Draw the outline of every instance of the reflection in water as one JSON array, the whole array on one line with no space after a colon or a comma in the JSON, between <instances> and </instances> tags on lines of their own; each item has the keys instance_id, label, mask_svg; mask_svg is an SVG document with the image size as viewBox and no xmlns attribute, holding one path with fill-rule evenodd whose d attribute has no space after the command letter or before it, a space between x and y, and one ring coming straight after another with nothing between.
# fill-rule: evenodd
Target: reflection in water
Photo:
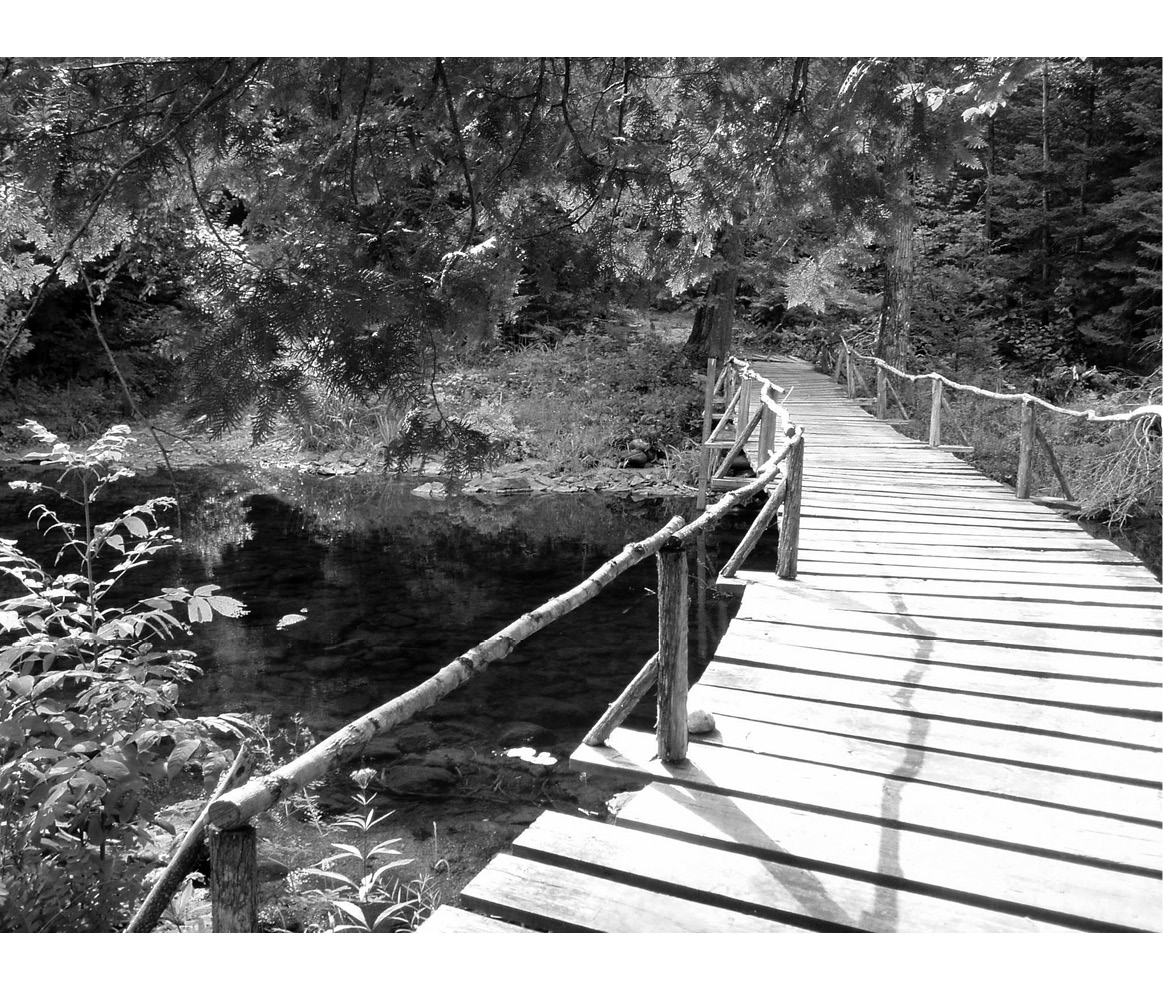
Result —
<instances>
[{"instance_id":1,"label":"reflection in water","mask_svg":"<svg viewBox=\"0 0 1163 990\"><path fill-rule=\"evenodd\" d=\"M493 505L470 496L434 501L417 498L403 485L381 479L320 479L297 475L256 477L220 470L184 474L182 554L133 574L135 596L164 585L216 583L251 609L246 618L200 625L189 642L206 674L183 693L185 710L193 714L245 711L271 715L277 728L299 712L316 733L324 734L423 681L446 663L517 617L580 581L623 546L653 532L671 514L691 511L688 500L626 500L580 495L495 499ZM461 738L492 747L515 721L541 726L561 751L575 744L656 648L655 569L649 561L629 571L594 600L541 632L421 717ZM734 611L735 603L698 584L692 613L692 674L700 672ZM31 549L39 541L25 519L27 503L5 495L0 502L3 531ZM139 480L119 493L126 505L167 489L165 484ZM302 610L308 621L277 631L279 617ZM713 569L722 563L712 541L704 556ZM641 708L637 725L650 725L649 701Z\"/></svg>"}]
</instances>

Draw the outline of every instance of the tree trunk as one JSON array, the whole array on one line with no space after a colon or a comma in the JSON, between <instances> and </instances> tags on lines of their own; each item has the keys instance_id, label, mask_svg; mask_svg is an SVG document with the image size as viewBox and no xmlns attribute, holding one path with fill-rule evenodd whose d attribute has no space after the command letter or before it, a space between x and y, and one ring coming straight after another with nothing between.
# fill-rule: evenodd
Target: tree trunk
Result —
<instances>
[{"instance_id":1,"label":"tree trunk","mask_svg":"<svg viewBox=\"0 0 1163 990\"><path fill-rule=\"evenodd\" d=\"M995 162L995 140L994 121L991 116L987 125L987 131L988 153L986 159L986 170L984 204L984 254L990 255L993 237L992 222L992 211L993 181Z\"/></svg>"},{"instance_id":2,"label":"tree trunk","mask_svg":"<svg viewBox=\"0 0 1163 990\"><path fill-rule=\"evenodd\" d=\"M911 170L905 161L899 159L891 180L890 199L892 212L891 223L891 234L885 269L884 293L877 349L877 356L894 366L903 368L909 348L913 291L913 240L915 221L915 204ZM908 140L906 135L901 143Z\"/></svg>"},{"instance_id":3,"label":"tree trunk","mask_svg":"<svg viewBox=\"0 0 1163 990\"><path fill-rule=\"evenodd\" d=\"M1042 321L1044 326L1049 323L1051 298L1049 257L1050 253L1050 224L1048 200L1049 165L1048 114L1048 71L1047 62L1043 59L1042 70L1042 113L1041 117L1042 145L1041 198L1042 226L1041 232L1042 292Z\"/></svg>"},{"instance_id":4,"label":"tree trunk","mask_svg":"<svg viewBox=\"0 0 1163 990\"><path fill-rule=\"evenodd\" d=\"M903 369L910 349L911 313L914 289L914 256L916 139L924 133L924 101L915 97L910 107L892 130L891 142L885 164L887 201L890 211L890 235L885 267L884 292L876 355L892 365ZM911 67L908 75L912 78L916 74Z\"/></svg>"},{"instance_id":5,"label":"tree trunk","mask_svg":"<svg viewBox=\"0 0 1163 990\"><path fill-rule=\"evenodd\" d=\"M705 365L707 359L713 357L721 364L730 351L736 290L742 257L742 237L738 227L729 227L720 234L717 250L722 266L712 276L705 295L696 312L692 330L684 349L684 354L689 362L698 367Z\"/></svg>"}]
</instances>

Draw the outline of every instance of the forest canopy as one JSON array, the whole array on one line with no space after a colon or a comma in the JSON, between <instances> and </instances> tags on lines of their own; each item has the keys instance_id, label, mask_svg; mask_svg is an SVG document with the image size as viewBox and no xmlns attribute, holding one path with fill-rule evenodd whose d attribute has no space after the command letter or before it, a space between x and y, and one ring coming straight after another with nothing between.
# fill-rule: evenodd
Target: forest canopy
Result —
<instances>
[{"instance_id":1,"label":"forest canopy","mask_svg":"<svg viewBox=\"0 0 1163 990\"><path fill-rule=\"evenodd\" d=\"M441 361L547 335L582 333L612 305L698 305L689 351L693 363L725 347L736 314L809 351L845 325L873 329L879 353L902 365L1011 366L1048 383L1094 369L1126 376L1157 371L1160 345L1160 61L1134 58L408 58L10 58L0 61L0 385L11 391L113 371L139 402L178 390L192 415L223 431L253 412L256 437L270 431L279 415L306 416L319 389L360 398L391 395L405 403L423 394Z\"/></svg>"}]
</instances>

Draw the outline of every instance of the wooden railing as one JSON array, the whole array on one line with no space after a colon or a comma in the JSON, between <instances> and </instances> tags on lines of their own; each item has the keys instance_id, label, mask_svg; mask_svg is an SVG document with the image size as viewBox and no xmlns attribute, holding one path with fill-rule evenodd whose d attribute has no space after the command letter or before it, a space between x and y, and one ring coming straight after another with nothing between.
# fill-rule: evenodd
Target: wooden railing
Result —
<instances>
[{"instance_id":1,"label":"wooden railing","mask_svg":"<svg viewBox=\"0 0 1163 990\"><path fill-rule=\"evenodd\" d=\"M657 681L657 737L659 757L668 762L684 760L687 746L688 556L691 545L734 507L769 489L768 500L724 571L734 573L782 506L784 513L778 548L778 576L794 579L797 567L800 493L804 444L802 430L792 427L786 411L774 399L787 393L751 370L745 362L730 357L721 374L709 381L707 423L715 394L723 387L731 389L728 419L736 425L733 438L723 442L731 460L744 449L750 436L759 428L755 478L736 481L729 492L689 523L677 515L651 536L626 548L573 588L529 612L457 658L420 685L346 725L298 758L256 779L246 781L247 761L242 752L204 814L182 843L183 850L196 843L207 820L210 834L212 922L215 932L253 932L257 926L256 833L251 820L290 795L359 755L374 738L391 730L511 652L525 639L597 595L624 571L651 556L658 557L658 650L585 738L590 745L601 745ZM127 930L151 931L171 891L181 879L177 856ZM760 400L754 413L750 409L750 393L758 387ZM726 438L726 427L705 433ZM783 444L777 443L776 424L783 429Z\"/></svg>"},{"instance_id":2,"label":"wooden railing","mask_svg":"<svg viewBox=\"0 0 1163 990\"><path fill-rule=\"evenodd\" d=\"M999 402L1021 404L1017 477L1015 484L1016 498L1030 499L1034 453L1036 446L1041 448L1065 499L1073 502L1073 495L1053 449L1037 422L1038 406L1054 414L1099 423L1119 423L1147 417L1163 417L1163 405L1146 405L1118 414L1099 414L1094 409L1077 410L1061 407L1028 393L1000 393L954 381L936 372L909 374L874 356L860 353L843 337L834 352L823 351L831 360L832 381L839 383L843 375L849 398L858 401L857 386L870 397L877 419L888 420L888 398L891 394L905 420L911 418L904 402L889 376L915 383L930 380L929 425L928 443L932 447L954 452L973 452L968 436L957 422L944 392L945 387ZM960 434L965 446L942 444L942 427L947 420ZM858 366L858 360L876 367L875 391L869 388Z\"/></svg>"}]
</instances>

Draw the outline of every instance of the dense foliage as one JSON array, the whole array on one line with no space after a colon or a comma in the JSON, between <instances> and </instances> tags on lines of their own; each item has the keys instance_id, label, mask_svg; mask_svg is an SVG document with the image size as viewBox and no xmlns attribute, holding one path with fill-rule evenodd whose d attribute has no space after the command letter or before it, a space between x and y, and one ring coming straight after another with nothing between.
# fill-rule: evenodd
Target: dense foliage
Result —
<instances>
[{"instance_id":1,"label":"dense foliage","mask_svg":"<svg viewBox=\"0 0 1163 990\"><path fill-rule=\"evenodd\" d=\"M193 764L206 771L225 762L205 722L176 715L178 687L199 672L189 651L173 647L172 637L217 614L240 616L247 611L235 599L215 594L217 587L169 588L139 601L118 601L122 578L174 543L171 534L155 519L172 501L161 497L133 507L102 523L93 518L94 504L107 486L132 473L122 467L129 430L115 425L86 450L74 450L36 424L28 424L32 438L52 449L42 452L43 463L55 469L58 488L32 482L11 483L33 494L50 494L75 507L81 518L69 519L43 503L31 509L49 538L57 536L56 563L44 566L10 540L0 540L0 568L6 589L15 584L18 593L0 602L0 931L109 931L121 924L141 895L149 863L136 855L153 840L148 827L165 827L155 816L165 784Z\"/></svg>"},{"instance_id":2,"label":"dense foliage","mask_svg":"<svg viewBox=\"0 0 1163 990\"><path fill-rule=\"evenodd\" d=\"M1003 365L1046 381L1092 367L1144 374L1157 368L1160 336L1160 64L1152 59L1008 58L463 58L375 59L8 59L0 64L0 380L8 410L68 408L72 420L90 424L100 402L144 403L182 393L190 414L216 431L239 425L250 411L255 435L268 434L282 415L309 422L335 396L393 406L401 416L429 399L438 368L491 347L549 343L589 331L612 304L699 299L688 357L724 349L739 300L754 319L812 351L829 329L863 319L877 328L879 350L897 360L998 372ZM457 424L412 416L406 436L458 456L467 435Z\"/></svg>"}]
</instances>

